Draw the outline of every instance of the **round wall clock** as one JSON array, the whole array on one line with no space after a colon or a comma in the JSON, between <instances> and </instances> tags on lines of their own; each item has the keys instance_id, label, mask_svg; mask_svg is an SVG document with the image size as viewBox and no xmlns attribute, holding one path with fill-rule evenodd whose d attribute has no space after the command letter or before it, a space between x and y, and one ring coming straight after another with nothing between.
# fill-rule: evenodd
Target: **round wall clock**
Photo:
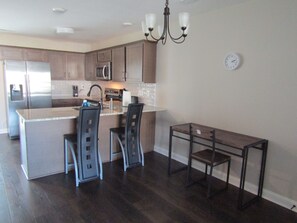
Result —
<instances>
[{"instance_id":1,"label":"round wall clock","mask_svg":"<svg viewBox=\"0 0 297 223\"><path fill-rule=\"evenodd\" d=\"M238 68L240 64L240 56L236 53L230 53L228 54L227 54L224 60L224 64L226 69L229 70L234 70Z\"/></svg>"}]
</instances>

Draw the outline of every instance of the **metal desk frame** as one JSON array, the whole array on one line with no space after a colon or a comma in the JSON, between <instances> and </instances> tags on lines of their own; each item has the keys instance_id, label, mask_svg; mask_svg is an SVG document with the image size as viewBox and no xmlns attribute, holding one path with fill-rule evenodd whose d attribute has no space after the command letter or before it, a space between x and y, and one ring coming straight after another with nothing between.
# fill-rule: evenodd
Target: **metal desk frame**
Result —
<instances>
[{"instance_id":1,"label":"metal desk frame","mask_svg":"<svg viewBox=\"0 0 297 223\"><path fill-rule=\"evenodd\" d=\"M170 126L169 144L168 165L168 175L187 169L187 166L178 169L172 170L171 166L172 150L172 138L175 137L184 140L189 141L191 146L191 143L199 144L205 146L210 146L204 143L197 140L210 141L210 139L203 138L194 132L190 133L190 126L199 129L199 127L204 128L208 128L215 129L217 134L216 141L216 145L222 145L226 147L231 148L232 152L223 148L215 148L218 150L228 154L242 158L242 164L239 189L238 200L237 205L238 209L244 209L261 198L262 196L265 168L267 154L268 144L268 140L223 130L210 127L193 123L188 123L184 124ZM244 203L243 204L244 194L244 190L246 175L248 159L249 148L254 148L262 151L261 164L260 175L259 173L258 191L257 195L252 198ZM173 133L180 133L178 135Z\"/></svg>"}]
</instances>

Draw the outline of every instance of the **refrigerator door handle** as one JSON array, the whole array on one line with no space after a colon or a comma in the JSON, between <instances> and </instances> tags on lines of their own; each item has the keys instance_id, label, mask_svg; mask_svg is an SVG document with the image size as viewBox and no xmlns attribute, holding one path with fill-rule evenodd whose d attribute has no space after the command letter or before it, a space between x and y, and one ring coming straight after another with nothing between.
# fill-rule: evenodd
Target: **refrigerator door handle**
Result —
<instances>
[{"instance_id":1,"label":"refrigerator door handle","mask_svg":"<svg viewBox=\"0 0 297 223\"><path fill-rule=\"evenodd\" d=\"M27 108L31 108L31 100L30 93L31 95L30 90L30 83L29 85L30 81L29 75L26 74L25 76L26 84L27 98Z\"/></svg>"}]
</instances>

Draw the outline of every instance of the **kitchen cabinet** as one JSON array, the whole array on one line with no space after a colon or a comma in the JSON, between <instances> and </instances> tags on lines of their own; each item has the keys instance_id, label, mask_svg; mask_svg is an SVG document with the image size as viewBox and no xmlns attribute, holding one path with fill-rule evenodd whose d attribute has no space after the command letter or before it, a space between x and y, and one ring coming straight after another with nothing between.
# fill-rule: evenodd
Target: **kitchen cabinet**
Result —
<instances>
[{"instance_id":1,"label":"kitchen cabinet","mask_svg":"<svg viewBox=\"0 0 297 223\"><path fill-rule=\"evenodd\" d=\"M111 61L112 57L112 55L111 57L112 53L111 49L107 49L109 50L102 50L97 52L98 60L98 62L102 62Z\"/></svg>"},{"instance_id":2,"label":"kitchen cabinet","mask_svg":"<svg viewBox=\"0 0 297 223\"><path fill-rule=\"evenodd\" d=\"M27 48L9 47L0 47L0 59L3 60L20 60L33 61L48 62L48 53L46 50L36 49Z\"/></svg>"},{"instance_id":3,"label":"kitchen cabinet","mask_svg":"<svg viewBox=\"0 0 297 223\"><path fill-rule=\"evenodd\" d=\"M79 98L73 98L69 99L52 99L52 107L70 107L81 106L83 101L83 99Z\"/></svg>"},{"instance_id":4,"label":"kitchen cabinet","mask_svg":"<svg viewBox=\"0 0 297 223\"><path fill-rule=\"evenodd\" d=\"M66 53L66 66L67 70L66 77L67 80L84 80L85 78L85 55L81 53Z\"/></svg>"},{"instance_id":5,"label":"kitchen cabinet","mask_svg":"<svg viewBox=\"0 0 297 223\"><path fill-rule=\"evenodd\" d=\"M0 48L0 59L3 60L24 60L24 50L22 48L12 47L7 47L3 46L1 47Z\"/></svg>"},{"instance_id":6,"label":"kitchen cabinet","mask_svg":"<svg viewBox=\"0 0 297 223\"><path fill-rule=\"evenodd\" d=\"M70 53L54 51L50 51L48 56L51 69L52 80L83 80L85 76L85 55L80 53Z\"/></svg>"},{"instance_id":7,"label":"kitchen cabinet","mask_svg":"<svg viewBox=\"0 0 297 223\"><path fill-rule=\"evenodd\" d=\"M29 61L33 61L48 62L48 51L44 50L34 49L25 49L24 52L24 60Z\"/></svg>"},{"instance_id":8,"label":"kitchen cabinet","mask_svg":"<svg viewBox=\"0 0 297 223\"><path fill-rule=\"evenodd\" d=\"M142 82L142 78L143 74L142 70L143 66L143 44L141 43L136 43L138 44L127 45L126 48L126 81L129 82Z\"/></svg>"},{"instance_id":9,"label":"kitchen cabinet","mask_svg":"<svg viewBox=\"0 0 297 223\"><path fill-rule=\"evenodd\" d=\"M85 70L86 68L85 75L85 79L89 81L94 81L96 80L95 75L95 67L98 61L97 52L90 52L92 53L87 53L85 59Z\"/></svg>"},{"instance_id":10,"label":"kitchen cabinet","mask_svg":"<svg viewBox=\"0 0 297 223\"><path fill-rule=\"evenodd\" d=\"M55 51L51 51L48 56L51 69L51 79L54 80L66 80L66 57L64 53Z\"/></svg>"},{"instance_id":11,"label":"kitchen cabinet","mask_svg":"<svg viewBox=\"0 0 297 223\"><path fill-rule=\"evenodd\" d=\"M125 47L123 46L121 47L117 47L112 49L112 79L113 81L122 82L126 81L125 76Z\"/></svg>"},{"instance_id":12,"label":"kitchen cabinet","mask_svg":"<svg viewBox=\"0 0 297 223\"><path fill-rule=\"evenodd\" d=\"M155 80L156 66L156 43L152 42L144 41L128 44L124 46L117 47L112 49L112 71L113 76L112 80L114 81L134 83L144 82L145 83L155 83L156 79Z\"/></svg>"}]
</instances>

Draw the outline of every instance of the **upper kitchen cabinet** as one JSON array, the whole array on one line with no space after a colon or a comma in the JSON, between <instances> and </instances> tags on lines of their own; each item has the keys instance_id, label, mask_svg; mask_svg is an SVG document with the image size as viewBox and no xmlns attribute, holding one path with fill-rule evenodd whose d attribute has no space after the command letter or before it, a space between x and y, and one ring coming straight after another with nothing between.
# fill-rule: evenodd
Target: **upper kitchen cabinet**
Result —
<instances>
[{"instance_id":1,"label":"upper kitchen cabinet","mask_svg":"<svg viewBox=\"0 0 297 223\"><path fill-rule=\"evenodd\" d=\"M94 81L96 80L95 75L95 67L98 61L97 52L90 52L92 53L87 53L85 57L85 70L86 68L85 75L85 79L89 81Z\"/></svg>"},{"instance_id":2,"label":"upper kitchen cabinet","mask_svg":"<svg viewBox=\"0 0 297 223\"><path fill-rule=\"evenodd\" d=\"M67 75L67 80L84 80L85 78L85 54L79 53L66 53L66 61Z\"/></svg>"},{"instance_id":3,"label":"upper kitchen cabinet","mask_svg":"<svg viewBox=\"0 0 297 223\"><path fill-rule=\"evenodd\" d=\"M52 80L84 80L85 76L85 55L80 53L70 53L54 51L50 51L48 56L51 69Z\"/></svg>"},{"instance_id":4,"label":"upper kitchen cabinet","mask_svg":"<svg viewBox=\"0 0 297 223\"><path fill-rule=\"evenodd\" d=\"M125 48L124 46L122 47L117 47L112 49L112 79L113 81L122 82L126 81L125 68Z\"/></svg>"},{"instance_id":5,"label":"upper kitchen cabinet","mask_svg":"<svg viewBox=\"0 0 297 223\"><path fill-rule=\"evenodd\" d=\"M102 50L97 52L98 58L98 62L102 62L111 61L112 57L112 53L111 49L107 49L109 50Z\"/></svg>"},{"instance_id":6,"label":"upper kitchen cabinet","mask_svg":"<svg viewBox=\"0 0 297 223\"><path fill-rule=\"evenodd\" d=\"M48 54L51 71L51 79L54 80L66 80L66 54L62 52L52 51Z\"/></svg>"},{"instance_id":7,"label":"upper kitchen cabinet","mask_svg":"<svg viewBox=\"0 0 297 223\"><path fill-rule=\"evenodd\" d=\"M133 83L136 82L136 83L140 82L149 83L155 83L156 79L155 77L156 69L156 43L145 41L133 43L120 47L114 48L112 50L112 63L113 81L118 81L122 82L125 81Z\"/></svg>"},{"instance_id":8,"label":"upper kitchen cabinet","mask_svg":"<svg viewBox=\"0 0 297 223\"><path fill-rule=\"evenodd\" d=\"M4 47L0 47L0 59L3 60L18 60L35 61L48 62L48 53L46 50L38 49L25 48L11 47L6 47L2 46Z\"/></svg>"},{"instance_id":9,"label":"upper kitchen cabinet","mask_svg":"<svg viewBox=\"0 0 297 223\"><path fill-rule=\"evenodd\" d=\"M24 59L28 61L33 61L48 62L48 51L44 50L34 49L25 49L24 52Z\"/></svg>"},{"instance_id":10,"label":"upper kitchen cabinet","mask_svg":"<svg viewBox=\"0 0 297 223\"><path fill-rule=\"evenodd\" d=\"M3 60L24 60L24 49L20 48L13 47L9 47L1 46L0 49L0 59Z\"/></svg>"}]
</instances>

